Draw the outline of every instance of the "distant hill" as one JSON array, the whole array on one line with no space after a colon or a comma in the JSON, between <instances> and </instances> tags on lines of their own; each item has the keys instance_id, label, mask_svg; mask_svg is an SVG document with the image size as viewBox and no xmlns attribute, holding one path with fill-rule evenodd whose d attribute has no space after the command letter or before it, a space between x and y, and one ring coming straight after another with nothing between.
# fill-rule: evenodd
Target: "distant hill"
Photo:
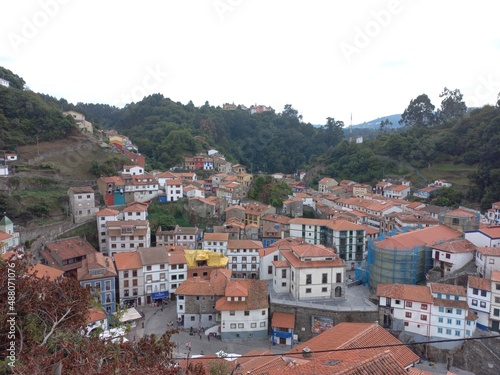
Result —
<instances>
[{"instance_id":1,"label":"distant hill","mask_svg":"<svg viewBox=\"0 0 500 375\"><path fill-rule=\"evenodd\" d=\"M358 124L351 126L354 128L377 129L381 126L380 125L381 121L388 119L392 123L391 128L398 128L402 126L398 123L401 118L401 114L395 114L393 115L385 116L372 120L371 121ZM347 128L348 126L349 125L344 126Z\"/></svg>"}]
</instances>

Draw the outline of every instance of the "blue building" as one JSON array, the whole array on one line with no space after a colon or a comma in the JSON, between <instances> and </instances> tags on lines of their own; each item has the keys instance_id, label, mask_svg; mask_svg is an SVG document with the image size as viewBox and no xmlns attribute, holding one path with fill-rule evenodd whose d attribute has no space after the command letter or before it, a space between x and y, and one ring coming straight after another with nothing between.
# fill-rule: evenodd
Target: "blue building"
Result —
<instances>
[{"instance_id":1,"label":"blue building","mask_svg":"<svg viewBox=\"0 0 500 375\"><path fill-rule=\"evenodd\" d=\"M101 253L96 252L87 255L86 259L82 260L82 266L77 271L77 279L83 287L87 287L99 298L105 312L110 315L116 312L116 286L115 281L117 274L113 261L110 257L105 256Z\"/></svg>"},{"instance_id":2,"label":"blue building","mask_svg":"<svg viewBox=\"0 0 500 375\"><path fill-rule=\"evenodd\" d=\"M278 344L293 346L293 333L295 325L295 315L290 313L274 312L273 315L271 325L271 340L274 345Z\"/></svg>"}]
</instances>

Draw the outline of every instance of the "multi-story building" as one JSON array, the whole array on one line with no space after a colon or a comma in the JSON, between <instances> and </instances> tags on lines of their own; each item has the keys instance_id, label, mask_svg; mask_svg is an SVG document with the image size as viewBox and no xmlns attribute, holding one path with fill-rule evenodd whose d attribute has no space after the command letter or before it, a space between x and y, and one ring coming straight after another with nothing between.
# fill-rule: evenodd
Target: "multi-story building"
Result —
<instances>
[{"instance_id":1,"label":"multi-story building","mask_svg":"<svg viewBox=\"0 0 500 375\"><path fill-rule=\"evenodd\" d=\"M318 182L318 191L322 193L326 193L331 187L334 187L339 185L338 183L335 179L331 178L325 177Z\"/></svg>"},{"instance_id":2,"label":"multi-story building","mask_svg":"<svg viewBox=\"0 0 500 375\"><path fill-rule=\"evenodd\" d=\"M203 249L221 253L225 255L227 252L229 237L229 233L205 233L203 237Z\"/></svg>"},{"instance_id":3,"label":"multi-story building","mask_svg":"<svg viewBox=\"0 0 500 375\"><path fill-rule=\"evenodd\" d=\"M431 308L433 300L429 286L398 284L377 284L377 296L379 299L379 307L380 321L383 322L384 327L394 330L403 331L421 335L429 338L431 334Z\"/></svg>"},{"instance_id":4,"label":"multi-story building","mask_svg":"<svg viewBox=\"0 0 500 375\"><path fill-rule=\"evenodd\" d=\"M147 220L148 214L148 204L140 202L132 202L127 204L127 205L122 211L123 221L133 220Z\"/></svg>"},{"instance_id":5,"label":"multi-story building","mask_svg":"<svg viewBox=\"0 0 500 375\"><path fill-rule=\"evenodd\" d=\"M89 186L84 187L72 187L68 189L69 207L70 213L72 217L74 223L82 223L86 221L94 219L96 213L98 209L95 205L95 195L94 190Z\"/></svg>"},{"instance_id":6,"label":"multi-story building","mask_svg":"<svg viewBox=\"0 0 500 375\"><path fill-rule=\"evenodd\" d=\"M470 311L475 314L478 318L476 326L481 329L486 329L490 326L489 321L490 312L492 296L491 295L491 280L470 275L468 276L467 295L467 302L470 308Z\"/></svg>"},{"instance_id":7,"label":"multi-story building","mask_svg":"<svg viewBox=\"0 0 500 375\"><path fill-rule=\"evenodd\" d=\"M64 271L65 276L76 276L76 270L82 266L82 262L89 255L97 252L95 248L87 241L79 237L73 237L45 243L44 248L40 251L41 263L58 269Z\"/></svg>"},{"instance_id":8,"label":"multi-story building","mask_svg":"<svg viewBox=\"0 0 500 375\"><path fill-rule=\"evenodd\" d=\"M118 176L113 176L111 177L100 177L97 181L98 189L104 200L106 206L114 206L125 205L125 183L122 177Z\"/></svg>"},{"instance_id":9,"label":"multi-story building","mask_svg":"<svg viewBox=\"0 0 500 375\"><path fill-rule=\"evenodd\" d=\"M183 281L187 279L187 261L183 250L177 250L173 251L167 251L168 267L168 274L169 284L168 289L171 299L173 299L176 292L177 288Z\"/></svg>"},{"instance_id":10,"label":"multi-story building","mask_svg":"<svg viewBox=\"0 0 500 375\"><path fill-rule=\"evenodd\" d=\"M108 238L108 244L107 253L113 255L119 252L136 250L142 248L146 248L150 247L151 240L150 229L148 220L128 220L126 221L107 221L106 226Z\"/></svg>"},{"instance_id":11,"label":"multi-story building","mask_svg":"<svg viewBox=\"0 0 500 375\"><path fill-rule=\"evenodd\" d=\"M259 278L260 259L258 250L263 248L262 241L242 240L228 240L226 255L229 259L228 268L232 270L233 276L236 278Z\"/></svg>"},{"instance_id":12,"label":"multi-story building","mask_svg":"<svg viewBox=\"0 0 500 375\"><path fill-rule=\"evenodd\" d=\"M157 197L160 192L158 182L154 176L150 174L135 175L129 174L122 174L121 176L125 184L125 203L136 202L146 202L151 200Z\"/></svg>"},{"instance_id":13,"label":"multi-story building","mask_svg":"<svg viewBox=\"0 0 500 375\"><path fill-rule=\"evenodd\" d=\"M475 245L479 247L500 247L500 225L496 226L482 227L476 230L466 231L464 237Z\"/></svg>"},{"instance_id":14,"label":"multi-story building","mask_svg":"<svg viewBox=\"0 0 500 375\"><path fill-rule=\"evenodd\" d=\"M291 219L289 217L282 215L270 214L266 214L261 217L261 234L262 242L264 247L268 247L277 241L283 238L290 236L290 227L289 223Z\"/></svg>"},{"instance_id":15,"label":"multi-story building","mask_svg":"<svg viewBox=\"0 0 500 375\"><path fill-rule=\"evenodd\" d=\"M169 281L168 276L168 257L166 249L163 245L162 246L154 247L141 248L137 250L140 256L143 269L143 274L144 280L146 304L160 302L165 298L169 297L168 285Z\"/></svg>"},{"instance_id":16,"label":"multi-story building","mask_svg":"<svg viewBox=\"0 0 500 375\"><path fill-rule=\"evenodd\" d=\"M199 249L203 235L203 230L199 228L195 227L181 227L177 225L172 229L169 228L165 230L161 227L159 227L156 233L156 240L158 246L180 246L184 247L188 249Z\"/></svg>"},{"instance_id":17,"label":"multi-story building","mask_svg":"<svg viewBox=\"0 0 500 375\"><path fill-rule=\"evenodd\" d=\"M277 209L269 205L265 205L256 203L250 203L244 206L245 210L245 225L254 224L260 227L260 220L263 215L268 214L275 214Z\"/></svg>"},{"instance_id":18,"label":"multi-story building","mask_svg":"<svg viewBox=\"0 0 500 375\"><path fill-rule=\"evenodd\" d=\"M429 283L429 287L433 298L433 304L431 308L431 328L430 337L434 338L457 339L470 337L475 333L477 316L471 312L469 314L469 306L467 303L467 295L466 288L461 286L436 283Z\"/></svg>"},{"instance_id":19,"label":"multi-story building","mask_svg":"<svg viewBox=\"0 0 500 375\"><path fill-rule=\"evenodd\" d=\"M115 281L117 274L115 267L111 258L97 252L87 254L87 257L82 260L82 266L77 269L77 279L83 287L89 288L99 300L107 314L110 315L116 312L116 296Z\"/></svg>"},{"instance_id":20,"label":"multi-story building","mask_svg":"<svg viewBox=\"0 0 500 375\"><path fill-rule=\"evenodd\" d=\"M171 179L165 181L165 185L166 202L174 202L182 198L184 193L183 188L182 180L180 179Z\"/></svg>"},{"instance_id":21,"label":"multi-story building","mask_svg":"<svg viewBox=\"0 0 500 375\"><path fill-rule=\"evenodd\" d=\"M441 271L441 278L460 269L474 259L474 254L476 247L470 242L464 239L456 239L454 240L446 241L440 244L432 245L432 258L434 261L434 268L438 267Z\"/></svg>"},{"instance_id":22,"label":"multi-story building","mask_svg":"<svg viewBox=\"0 0 500 375\"><path fill-rule=\"evenodd\" d=\"M485 246L487 247L478 246L476 249L476 253L475 262L478 275L483 278L491 279L491 273L496 270L500 270L500 247L495 247Z\"/></svg>"},{"instance_id":23,"label":"multi-story building","mask_svg":"<svg viewBox=\"0 0 500 375\"><path fill-rule=\"evenodd\" d=\"M298 245L288 244L282 244L278 245L279 251L278 260L272 262L273 266L273 288L276 293L290 293L292 297L298 300L327 299L344 299L346 287L346 264L331 248L327 248L322 245L314 245L303 243Z\"/></svg>"},{"instance_id":24,"label":"multi-story building","mask_svg":"<svg viewBox=\"0 0 500 375\"><path fill-rule=\"evenodd\" d=\"M241 280L227 279L223 297L217 300L215 307L219 314L218 322L221 322L221 340L228 341L235 339L244 339L253 338L262 339L268 337L268 323L269 305L268 300L267 285L265 281L251 279Z\"/></svg>"},{"instance_id":25,"label":"multi-story building","mask_svg":"<svg viewBox=\"0 0 500 375\"><path fill-rule=\"evenodd\" d=\"M108 230L106 223L109 221L114 221L114 222L118 221L118 217L120 213L118 210L108 208L104 208L96 213L97 223L97 227L99 247L100 252L106 255L109 255L108 250L108 239L109 241Z\"/></svg>"},{"instance_id":26,"label":"multi-story building","mask_svg":"<svg viewBox=\"0 0 500 375\"><path fill-rule=\"evenodd\" d=\"M496 332L500 332L500 271L496 270L491 272L491 300L490 317L491 330Z\"/></svg>"},{"instance_id":27,"label":"multi-story building","mask_svg":"<svg viewBox=\"0 0 500 375\"><path fill-rule=\"evenodd\" d=\"M500 223L500 202L496 202L492 203L492 208L487 211L486 213L486 217L490 225L499 225Z\"/></svg>"},{"instance_id":28,"label":"multi-story building","mask_svg":"<svg viewBox=\"0 0 500 375\"><path fill-rule=\"evenodd\" d=\"M144 304L144 284L143 267L140 255L137 251L131 251L114 254L114 260L118 276L118 284L119 304L125 307L136 306L140 306Z\"/></svg>"},{"instance_id":29,"label":"multi-story building","mask_svg":"<svg viewBox=\"0 0 500 375\"><path fill-rule=\"evenodd\" d=\"M221 269L217 270L213 270L208 278L204 279L197 277L189 278L181 283L177 288L177 311L178 321L182 323L185 328L193 328L210 327L216 324L217 316L217 311L215 307L216 301L223 296L227 281L231 276L231 271L226 269Z\"/></svg>"}]
</instances>

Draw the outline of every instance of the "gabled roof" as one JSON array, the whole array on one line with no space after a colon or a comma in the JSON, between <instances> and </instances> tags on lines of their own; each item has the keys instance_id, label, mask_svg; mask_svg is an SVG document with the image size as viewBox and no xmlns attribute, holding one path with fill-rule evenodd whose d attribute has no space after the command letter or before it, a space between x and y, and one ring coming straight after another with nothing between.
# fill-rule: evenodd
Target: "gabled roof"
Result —
<instances>
[{"instance_id":1,"label":"gabled roof","mask_svg":"<svg viewBox=\"0 0 500 375\"><path fill-rule=\"evenodd\" d=\"M106 183L113 183L118 186L126 185L122 177L120 176L112 176L110 177L100 177L100 179Z\"/></svg>"},{"instance_id":2,"label":"gabled roof","mask_svg":"<svg viewBox=\"0 0 500 375\"><path fill-rule=\"evenodd\" d=\"M229 234L227 233L204 233L203 241L228 241L229 237Z\"/></svg>"},{"instance_id":3,"label":"gabled roof","mask_svg":"<svg viewBox=\"0 0 500 375\"><path fill-rule=\"evenodd\" d=\"M455 285L440 283L432 283L432 282L428 284L431 290L431 293L438 293L454 295L461 296L466 296L467 294L466 290L463 286Z\"/></svg>"},{"instance_id":4,"label":"gabled roof","mask_svg":"<svg viewBox=\"0 0 500 375\"><path fill-rule=\"evenodd\" d=\"M295 326L295 315L291 313L274 312L272 317L272 321L271 326L273 327L284 328L293 329Z\"/></svg>"},{"instance_id":5,"label":"gabled roof","mask_svg":"<svg viewBox=\"0 0 500 375\"><path fill-rule=\"evenodd\" d=\"M421 246L431 246L450 239L462 237L461 233L443 225L438 225L429 227L395 235L384 240L380 241L376 241L376 246L382 249L397 250L407 250Z\"/></svg>"},{"instance_id":6,"label":"gabled roof","mask_svg":"<svg viewBox=\"0 0 500 375\"><path fill-rule=\"evenodd\" d=\"M88 311L87 320L86 319L87 324L102 320L107 318L107 314L101 309L98 309L94 307L90 307L87 311Z\"/></svg>"},{"instance_id":7,"label":"gabled roof","mask_svg":"<svg viewBox=\"0 0 500 375\"><path fill-rule=\"evenodd\" d=\"M87 255L87 258L82 261L82 267L77 269L77 280L82 281L98 279L114 277L117 275L115 267L111 258L103 255L104 254L96 252Z\"/></svg>"},{"instance_id":8,"label":"gabled roof","mask_svg":"<svg viewBox=\"0 0 500 375\"><path fill-rule=\"evenodd\" d=\"M475 276L469 275L468 278L468 287L473 288L479 289L480 290L491 291L491 280L489 279L482 278Z\"/></svg>"},{"instance_id":9,"label":"gabled roof","mask_svg":"<svg viewBox=\"0 0 500 375\"><path fill-rule=\"evenodd\" d=\"M248 240L228 240L227 249L258 249L263 248L263 246L262 241Z\"/></svg>"},{"instance_id":10,"label":"gabled roof","mask_svg":"<svg viewBox=\"0 0 500 375\"><path fill-rule=\"evenodd\" d=\"M493 239L493 238L496 239L500 238L500 226L490 226L486 227L480 227L478 231Z\"/></svg>"},{"instance_id":11,"label":"gabled roof","mask_svg":"<svg viewBox=\"0 0 500 375\"><path fill-rule=\"evenodd\" d=\"M40 278L48 277L49 282L50 281L54 281L61 277L64 273L62 270L44 265L39 263L31 266L26 270L27 273L37 277Z\"/></svg>"},{"instance_id":12,"label":"gabled roof","mask_svg":"<svg viewBox=\"0 0 500 375\"><path fill-rule=\"evenodd\" d=\"M100 217L103 216L115 216L119 214L119 211L117 210L112 209L108 208L104 208L96 213L96 216Z\"/></svg>"},{"instance_id":13,"label":"gabled roof","mask_svg":"<svg viewBox=\"0 0 500 375\"><path fill-rule=\"evenodd\" d=\"M128 204L127 205L123 210L123 212L143 212L147 211L148 207L148 205L147 203L139 202L135 202L135 201Z\"/></svg>"},{"instance_id":14,"label":"gabled roof","mask_svg":"<svg viewBox=\"0 0 500 375\"><path fill-rule=\"evenodd\" d=\"M82 187L70 187L68 191L74 194L89 193L94 193L94 191L92 187L90 186L84 186Z\"/></svg>"},{"instance_id":15,"label":"gabled roof","mask_svg":"<svg viewBox=\"0 0 500 375\"><path fill-rule=\"evenodd\" d=\"M153 265L160 264L164 264L168 263L168 258L166 248L161 246L156 247L142 248L137 249L138 254L139 253L143 266Z\"/></svg>"},{"instance_id":16,"label":"gabled roof","mask_svg":"<svg viewBox=\"0 0 500 375\"><path fill-rule=\"evenodd\" d=\"M46 250L50 253L54 253L56 256L62 260L65 260L79 257L98 252L90 243L83 239L79 237L71 237L73 238L62 239L51 242L47 242L45 245Z\"/></svg>"},{"instance_id":17,"label":"gabled roof","mask_svg":"<svg viewBox=\"0 0 500 375\"><path fill-rule=\"evenodd\" d=\"M476 250L476 246L469 241L464 239L453 239L438 245L433 245L432 248L438 250L445 252L454 253L471 253Z\"/></svg>"},{"instance_id":18,"label":"gabled roof","mask_svg":"<svg viewBox=\"0 0 500 375\"><path fill-rule=\"evenodd\" d=\"M118 271L134 269L139 269L143 267L140 255L137 251L129 251L127 252L119 252L114 255L114 259L116 267Z\"/></svg>"},{"instance_id":19,"label":"gabled roof","mask_svg":"<svg viewBox=\"0 0 500 375\"><path fill-rule=\"evenodd\" d=\"M322 351L346 348L356 348L396 344L402 344L399 340L383 328L377 324L369 323L340 323L323 332L317 336L305 342L298 345L287 353L289 355L301 355L304 348L308 347L312 351ZM405 346L395 346L388 348L398 363L403 367L410 366L419 360L418 356ZM380 348L381 352L387 348Z\"/></svg>"},{"instance_id":20,"label":"gabled roof","mask_svg":"<svg viewBox=\"0 0 500 375\"><path fill-rule=\"evenodd\" d=\"M168 263L171 265L182 264L187 264L187 262L184 251L175 251L171 252L167 252Z\"/></svg>"},{"instance_id":21,"label":"gabled roof","mask_svg":"<svg viewBox=\"0 0 500 375\"><path fill-rule=\"evenodd\" d=\"M232 279L227 281L226 288L226 292L234 293L235 290L241 291L242 289L246 289L248 291L248 295L246 296L245 301L241 301L240 297L238 301L227 301L227 296L218 299L214 308L219 311L238 310L249 310L264 309L269 307L267 289L267 285L265 280L247 279L240 279L236 280ZM231 285L234 283L238 284L235 286Z\"/></svg>"},{"instance_id":22,"label":"gabled roof","mask_svg":"<svg viewBox=\"0 0 500 375\"><path fill-rule=\"evenodd\" d=\"M407 301L411 301L427 303L432 303L432 295L430 290L428 286L413 285L401 284L377 284L377 290L376 295L379 297L384 297L394 299L398 299Z\"/></svg>"},{"instance_id":23,"label":"gabled roof","mask_svg":"<svg viewBox=\"0 0 500 375\"><path fill-rule=\"evenodd\" d=\"M500 248L496 247L492 247L486 246L488 247L477 247L476 249L480 254L488 256L496 257L500 257Z\"/></svg>"}]
</instances>

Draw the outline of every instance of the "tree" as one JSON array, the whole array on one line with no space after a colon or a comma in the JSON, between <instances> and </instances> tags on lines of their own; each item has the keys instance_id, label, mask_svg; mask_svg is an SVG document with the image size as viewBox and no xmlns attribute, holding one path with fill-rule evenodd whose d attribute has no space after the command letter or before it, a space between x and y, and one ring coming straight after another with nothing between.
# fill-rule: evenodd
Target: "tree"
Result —
<instances>
[{"instance_id":1,"label":"tree","mask_svg":"<svg viewBox=\"0 0 500 375\"><path fill-rule=\"evenodd\" d=\"M439 114L439 120L442 122L446 122L463 117L467 111L467 107L464 101L462 100L463 96L460 91L456 89L452 91L445 87L443 91L439 96L444 99L441 102L441 108Z\"/></svg>"},{"instance_id":2,"label":"tree","mask_svg":"<svg viewBox=\"0 0 500 375\"><path fill-rule=\"evenodd\" d=\"M409 106L405 110L402 115L401 119L399 120L399 124L411 127L417 127L424 128L433 125L435 122L435 115L434 111L435 107L431 102L429 98L426 94L421 94L415 99L411 99Z\"/></svg>"},{"instance_id":3,"label":"tree","mask_svg":"<svg viewBox=\"0 0 500 375\"><path fill-rule=\"evenodd\" d=\"M291 104L286 104L282 113L283 118L284 117L293 118L298 118L298 111L293 108Z\"/></svg>"},{"instance_id":4,"label":"tree","mask_svg":"<svg viewBox=\"0 0 500 375\"><path fill-rule=\"evenodd\" d=\"M388 119L384 119L386 120L382 120L380 124L380 128L379 128L382 133L383 133L388 129L385 127L391 126L394 124Z\"/></svg>"},{"instance_id":5,"label":"tree","mask_svg":"<svg viewBox=\"0 0 500 375\"><path fill-rule=\"evenodd\" d=\"M496 106L500 108L500 91L497 96L497 101Z\"/></svg>"}]
</instances>

